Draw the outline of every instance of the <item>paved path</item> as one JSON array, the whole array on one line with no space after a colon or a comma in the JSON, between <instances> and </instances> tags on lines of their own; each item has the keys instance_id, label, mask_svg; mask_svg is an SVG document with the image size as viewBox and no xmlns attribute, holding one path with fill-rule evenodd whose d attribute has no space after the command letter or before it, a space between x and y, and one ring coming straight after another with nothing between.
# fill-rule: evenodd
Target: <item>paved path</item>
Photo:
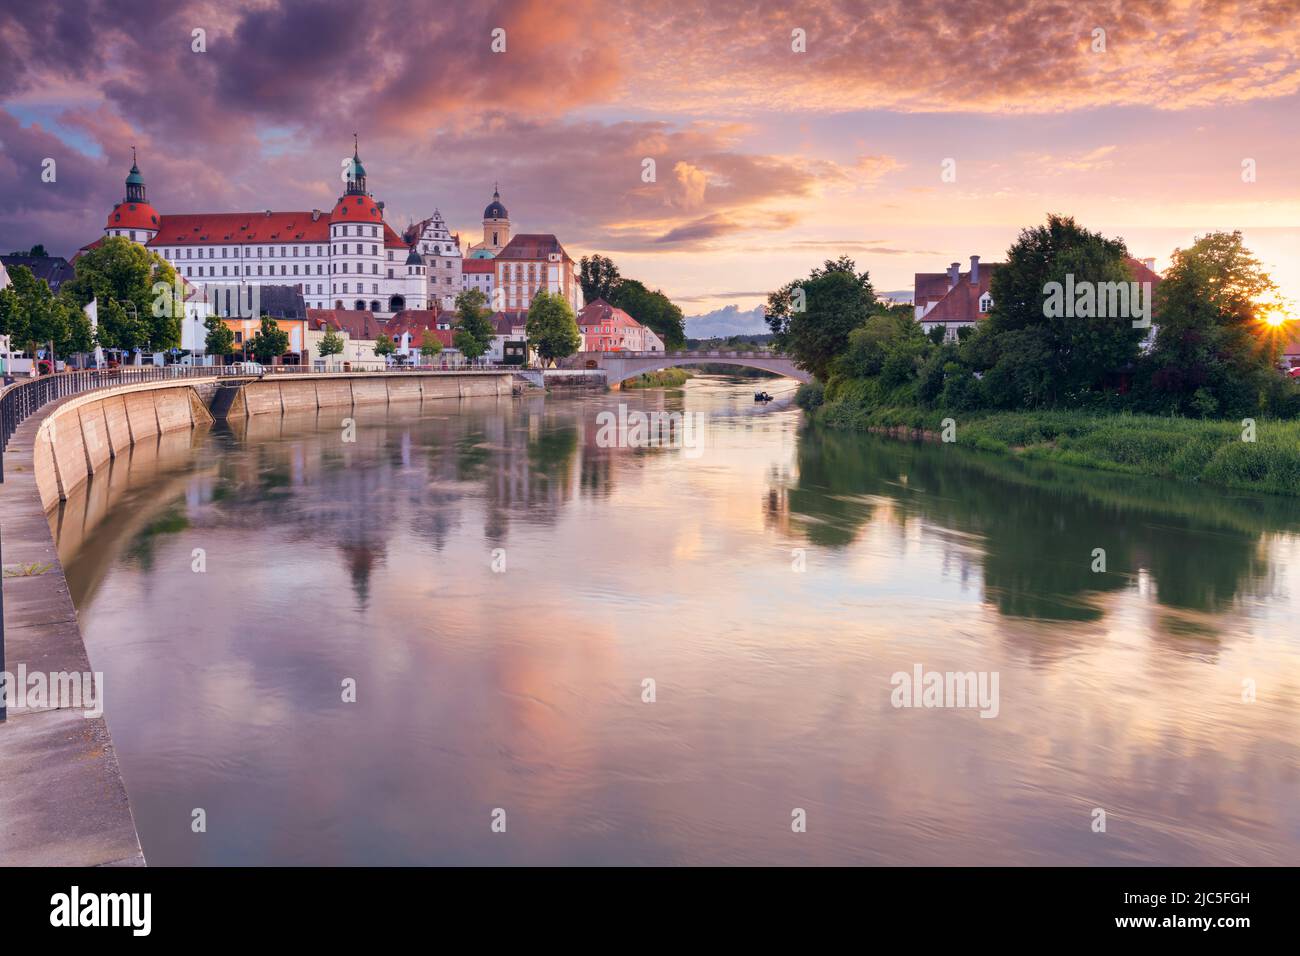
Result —
<instances>
[{"instance_id":1,"label":"paved path","mask_svg":"<svg viewBox=\"0 0 1300 956\"><path fill-rule=\"evenodd\" d=\"M0 865L143 865L144 860L105 718L85 718L80 709L10 710L7 722L0 723ZM13 675L21 663L31 672L89 672L91 668L32 469L33 438L43 417L59 405L56 401L20 425L4 454L4 481L0 486L0 540L5 568L49 565L43 573L3 579L6 670Z\"/></svg>"}]
</instances>

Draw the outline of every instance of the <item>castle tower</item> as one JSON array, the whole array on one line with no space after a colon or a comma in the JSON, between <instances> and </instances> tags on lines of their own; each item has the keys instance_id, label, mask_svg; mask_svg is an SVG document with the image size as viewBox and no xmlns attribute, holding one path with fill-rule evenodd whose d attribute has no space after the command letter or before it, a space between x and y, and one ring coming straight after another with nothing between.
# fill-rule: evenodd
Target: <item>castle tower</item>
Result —
<instances>
[{"instance_id":1,"label":"castle tower","mask_svg":"<svg viewBox=\"0 0 1300 956\"><path fill-rule=\"evenodd\" d=\"M135 148L133 147L133 163L125 182L125 197L123 201L115 205L109 215L104 230L105 237L121 236L144 245L157 235L161 224L159 215L147 201L145 184L137 162Z\"/></svg>"},{"instance_id":2,"label":"castle tower","mask_svg":"<svg viewBox=\"0 0 1300 956\"><path fill-rule=\"evenodd\" d=\"M422 258L413 245L410 249L406 261L406 271L404 300L405 308L410 309L423 310L429 307L428 300L427 268Z\"/></svg>"}]
</instances>

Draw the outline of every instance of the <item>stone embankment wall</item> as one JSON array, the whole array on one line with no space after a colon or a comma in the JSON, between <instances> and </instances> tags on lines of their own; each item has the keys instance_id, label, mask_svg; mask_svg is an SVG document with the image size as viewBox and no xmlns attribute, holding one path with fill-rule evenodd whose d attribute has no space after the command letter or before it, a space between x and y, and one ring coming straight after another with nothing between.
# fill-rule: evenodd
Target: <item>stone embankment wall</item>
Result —
<instances>
[{"instance_id":1,"label":"stone embankment wall","mask_svg":"<svg viewBox=\"0 0 1300 956\"><path fill-rule=\"evenodd\" d=\"M93 392L64 401L45 416L34 436L32 467L42 504L47 511L134 442L160 433L212 422L212 415L193 387L171 383L150 383L116 389L108 393Z\"/></svg>"}]
</instances>

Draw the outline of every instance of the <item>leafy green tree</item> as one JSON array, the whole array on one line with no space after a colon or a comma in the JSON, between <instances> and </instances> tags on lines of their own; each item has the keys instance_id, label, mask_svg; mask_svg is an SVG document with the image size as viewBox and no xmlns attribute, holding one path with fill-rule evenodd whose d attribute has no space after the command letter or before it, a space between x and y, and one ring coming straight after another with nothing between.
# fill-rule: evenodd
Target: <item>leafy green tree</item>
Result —
<instances>
[{"instance_id":1,"label":"leafy green tree","mask_svg":"<svg viewBox=\"0 0 1300 956\"><path fill-rule=\"evenodd\" d=\"M1146 361L1153 398L1162 410L1205 416L1249 414L1259 410L1275 379L1283 339L1263 319L1275 300L1278 290L1259 262L1244 246L1240 232L1217 232L1198 238L1190 248L1175 250L1170 267L1158 289L1156 302L1157 330L1154 346Z\"/></svg>"},{"instance_id":2,"label":"leafy green tree","mask_svg":"<svg viewBox=\"0 0 1300 956\"><path fill-rule=\"evenodd\" d=\"M572 309L562 295L542 292L535 298L529 310L526 325L526 331L531 347L536 350L544 366L575 353L581 345L581 338Z\"/></svg>"},{"instance_id":3,"label":"leafy green tree","mask_svg":"<svg viewBox=\"0 0 1300 956\"><path fill-rule=\"evenodd\" d=\"M1005 263L991 278L992 309L986 322L993 339L993 363L1008 362L1005 381L1021 383L1010 390L1025 399L1032 394L1035 406L1076 404L1093 396L1105 384L1108 376L1134 366L1145 331L1132 327L1136 312L1116 316L1052 314L1050 284L1097 289L1107 283L1128 283L1133 279L1126 261L1127 251L1122 240L1110 239L1082 228L1071 218L1050 214L1045 226L1024 229L1010 249ZM1040 374L1024 367L1024 355L1016 350L1031 344L1035 355L1048 363ZM1008 334L1033 331L1031 336ZM1035 380L1031 388L1025 377Z\"/></svg>"},{"instance_id":4,"label":"leafy green tree","mask_svg":"<svg viewBox=\"0 0 1300 956\"><path fill-rule=\"evenodd\" d=\"M249 343L249 348L259 363L266 365L272 364L275 358L282 355L288 350L289 342L288 333L279 327L275 320L268 316L261 316L260 327Z\"/></svg>"},{"instance_id":5,"label":"leafy green tree","mask_svg":"<svg viewBox=\"0 0 1300 956\"><path fill-rule=\"evenodd\" d=\"M43 244L36 244L28 250L16 250L10 254L14 256L35 257L39 258L49 256Z\"/></svg>"},{"instance_id":6,"label":"leafy green tree","mask_svg":"<svg viewBox=\"0 0 1300 956\"><path fill-rule=\"evenodd\" d=\"M161 350L179 346L184 305L175 292L177 279L173 267L160 257L124 237L109 237L96 247L80 254L74 264L76 276L63 287L80 308L96 298L100 304L100 342L107 347L127 350L148 347ZM120 308L107 308L105 302L117 302ZM155 293L155 286L160 284L166 289Z\"/></svg>"},{"instance_id":7,"label":"leafy green tree","mask_svg":"<svg viewBox=\"0 0 1300 956\"><path fill-rule=\"evenodd\" d=\"M439 354L442 350L442 343L432 329L425 329L422 335L420 347L420 352L423 358L427 360Z\"/></svg>"},{"instance_id":8,"label":"leafy green tree","mask_svg":"<svg viewBox=\"0 0 1300 956\"><path fill-rule=\"evenodd\" d=\"M207 331L205 337L205 354L223 358L234 353L234 333L220 316L210 315L203 320Z\"/></svg>"},{"instance_id":9,"label":"leafy green tree","mask_svg":"<svg viewBox=\"0 0 1300 956\"><path fill-rule=\"evenodd\" d=\"M453 339L456 348L471 362L489 351L495 333L490 318L490 313L486 306L486 298L482 291L477 289L469 289L457 295L455 302L458 315L457 326Z\"/></svg>"},{"instance_id":10,"label":"leafy green tree","mask_svg":"<svg viewBox=\"0 0 1300 956\"><path fill-rule=\"evenodd\" d=\"M318 353L321 358L327 358L334 355L339 355L343 353L345 345L343 338L334 328L327 328L318 345Z\"/></svg>"},{"instance_id":11,"label":"leafy green tree","mask_svg":"<svg viewBox=\"0 0 1300 956\"><path fill-rule=\"evenodd\" d=\"M604 256L598 254L590 257L583 257L580 261L580 282L585 302L590 303L599 298L614 304L613 297L622 280L618 269L612 260Z\"/></svg>"},{"instance_id":12,"label":"leafy green tree","mask_svg":"<svg viewBox=\"0 0 1300 956\"><path fill-rule=\"evenodd\" d=\"M790 283L770 295L765 316L777 347L788 353L798 366L813 373L821 382L827 379L831 362L845 350L850 332L863 324L878 306L868 272L857 273L854 261L845 256L835 260L827 260L822 268L814 269L807 280Z\"/></svg>"},{"instance_id":13,"label":"leafy green tree","mask_svg":"<svg viewBox=\"0 0 1300 956\"><path fill-rule=\"evenodd\" d=\"M686 343L683 312L660 290L651 291L638 280L622 279L606 300L616 307L622 309L638 322L654 331L664 342L667 349L683 349Z\"/></svg>"},{"instance_id":14,"label":"leafy green tree","mask_svg":"<svg viewBox=\"0 0 1300 956\"><path fill-rule=\"evenodd\" d=\"M11 285L0 292L0 334L8 335L15 350L32 352L52 345L56 356L64 356L74 352L88 352L94 348L94 336L88 319L82 310L70 296L55 296L44 281L36 278L26 266L16 266L10 273Z\"/></svg>"},{"instance_id":15,"label":"leafy green tree","mask_svg":"<svg viewBox=\"0 0 1300 956\"><path fill-rule=\"evenodd\" d=\"M396 346L394 340L385 333L381 332L376 336L373 352L377 356L385 359L394 353Z\"/></svg>"}]
</instances>

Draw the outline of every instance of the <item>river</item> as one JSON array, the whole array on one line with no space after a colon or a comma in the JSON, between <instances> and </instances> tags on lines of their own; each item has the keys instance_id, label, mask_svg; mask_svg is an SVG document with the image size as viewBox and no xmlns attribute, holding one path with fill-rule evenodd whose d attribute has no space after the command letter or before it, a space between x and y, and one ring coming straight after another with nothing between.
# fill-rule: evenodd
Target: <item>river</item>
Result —
<instances>
[{"instance_id":1,"label":"river","mask_svg":"<svg viewBox=\"0 0 1300 956\"><path fill-rule=\"evenodd\" d=\"M806 428L788 380L763 383L778 401L755 405L754 382L701 375L683 389L433 403L270 419L166 435L117 460L51 516L94 669L105 672L106 711L147 859L153 864L1294 864L1300 847L1300 505L1297 501L1020 462L961 449ZM622 410L679 412L701 428L684 447L611 447L600 429ZM972 674L984 699L903 695L916 673Z\"/></svg>"}]
</instances>

